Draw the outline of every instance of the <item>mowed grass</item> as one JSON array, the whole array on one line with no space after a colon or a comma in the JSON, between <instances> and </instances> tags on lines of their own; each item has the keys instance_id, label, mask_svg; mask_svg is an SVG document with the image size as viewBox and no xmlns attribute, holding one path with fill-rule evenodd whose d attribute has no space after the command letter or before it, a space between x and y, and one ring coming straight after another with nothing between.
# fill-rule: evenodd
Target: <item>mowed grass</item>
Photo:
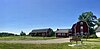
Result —
<instances>
[{"instance_id":1,"label":"mowed grass","mask_svg":"<svg viewBox=\"0 0 100 49\"><path fill-rule=\"evenodd\" d=\"M37 37L25 36L10 36L6 37L0 37L0 40L45 40L56 39L56 37Z\"/></svg>"},{"instance_id":2,"label":"mowed grass","mask_svg":"<svg viewBox=\"0 0 100 49\"><path fill-rule=\"evenodd\" d=\"M100 38L95 38L97 39L87 39L87 42L100 42Z\"/></svg>"},{"instance_id":3,"label":"mowed grass","mask_svg":"<svg viewBox=\"0 0 100 49\"><path fill-rule=\"evenodd\" d=\"M80 46L76 46L72 47L68 46L70 44L68 43L63 43L49 44L26 44L12 43L0 43L0 49L100 49L100 44L93 44L93 43Z\"/></svg>"},{"instance_id":4,"label":"mowed grass","mask_svg":"<svg viewBox=\"0 0 100 49\"><path fill-rule=\"evenodd\" d=\"M100 42L98 42L98 41L100 41L100 38L97 38L97 39L88 39L87 42L85 40L84 43L86 44L81 46L74 46L74 47L68 46L71 43L68 42L68 43L55 43L55 44L21 44L21 43L0 43L0 49L100 49ZM10 37L0 37L0 40L48 40L48 39L55 39L55 37L30 37L30 36L10 36ZM93 41L93 43L87 43ZM17 39L16 38L17 38ZM96 41L97 41L97 42Z\"/></svg>"}]
</instances>

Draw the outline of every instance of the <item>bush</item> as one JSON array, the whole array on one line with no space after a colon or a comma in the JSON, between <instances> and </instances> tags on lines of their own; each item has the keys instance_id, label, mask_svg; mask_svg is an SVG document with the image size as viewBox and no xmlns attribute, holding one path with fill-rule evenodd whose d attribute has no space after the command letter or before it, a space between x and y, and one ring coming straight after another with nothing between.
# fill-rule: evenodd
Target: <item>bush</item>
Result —
<instances>
[{"instance_id":1,"label":"bush","mask_svg":"<svg viewBox=\"0 0 100 49\"><path fill-rule=\"evenodd\" d=\"M0 37L8 36L12 36L16 35L12 33L2 32L1 34L0 32Z\"/></svg>"},{"instance_id":2,"label":"bush","mask_svg":"<svg viewBox=\"0 0 100 49\"><path fill-rule=\"evenodd\" d=\"M95 35L97 34L93 34L88 37L90 38L99 38Z\"/></svg>"},{"instance_id":3,"label":"bush","mask_svg":"<svg viewBox=\"0 0 100 49\"><path fill-rule=\"evenodd\" d=\"M22 31L21 30L20 36L26 36L26 33L25 33Z\"/></svg>"}]
</instances>

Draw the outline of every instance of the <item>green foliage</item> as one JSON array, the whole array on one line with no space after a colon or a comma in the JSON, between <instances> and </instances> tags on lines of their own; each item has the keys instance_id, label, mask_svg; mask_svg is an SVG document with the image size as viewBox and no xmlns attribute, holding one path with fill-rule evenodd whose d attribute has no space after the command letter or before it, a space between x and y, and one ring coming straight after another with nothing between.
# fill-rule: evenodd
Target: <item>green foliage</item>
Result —
<instances>
[{"instance_id":1,"label":"green foliage","mask_svg":"<svg viewBox=\"0 0 100 49\"><path fill-rule=\"evenodd\" d=\"M100 18L97 19L98 23L100 23Z\"/></svg>"},{"instance_id":2,"label":"green foliage","mask_svg":"<svg viewBox=\"0 0 100 49\"><path fill-rule=\"evenodd\" d=\"M95 30L93 28L89 28L90 35L95 34L96 34Z\"/></svg>"},{"instance_id":3,"label":"green foliage","mask_svg":"<svg viewBox=\"0 0 100 49\"><path fill-rule=\"evenodd\" d=\"M97 21L97 26L100 26L100 18L98 18Z\"/></svg>"},{"instance_id":4,"label":"green foliage","mask_svg":"<svg viewBox=\"0 0 100 49\"><path fill-rule=\"evenodd\" d=\"M55 36L55 33L52 29L51 34L51 36Z\"/></svg>"},{"instance_id":5,"label":"green foliage","mask_svg":"<svg viewBox=\"0 0 100 49\"><path fill-rule=\"evenodd\" d=\"M97 34L93 34L88 37L90 38L99 38L95 35Z\"/></svg>"},{"instance_id":6,"label":"green foliage","mask_svg":"<svg viewBox=\"0 0 100 49\"><path fill-rule=\"evenodd\" d=\"M96 22L97 18L92 12L85 12L81 14L78 19L82 21L88 22L87 23L89 26L89 30L90 34L95 34L94 26L97 24L97 20Z\"/></svg>"},{"instance_id":7,"label":"green foliage","mask_svg":"<svg viewBox=\"0 0 100 49\"><path fill-rule=\"evenodd\" d=\"M27 44L13 43L0 43L0 49L100 49L100 44L95 44L95 43L83 45L81 46L75 46L73 47L69 46L68 47L69 43L62 43L48 44Z\"/></svg>"},{"instance_id":8,"label":"green foliage","mask_svg":"<svg viewBox=\"0 0 100 49\"><path fill-rule=\"evenodd\" d=\"M25 36L27 34L25 33L22 31L21 30L20 36Z\"/></svg>"},{"instance_id":9,"label":"green foliage","mask_svg":"<svg viewBox=\"0 0 100 49\"><path fill-rule=\"evenodd\" d=\"M7 36L15 36L15 34L11 33L4 32L0 33L1 38L2 37Z\"/></svg>"},{"instance_id":10,"label":"green foliage","mask_svg":"<svg viewBox=\"0 0 100 49\"><path fill-rule=\"evenodd\" d=\"M83 21L87 22L90 28L95 26L97 22L95 21L97 18L95 15L94 16L92 12L85 12L81 14L78 19Z\"/></svg>"}]
</instances>

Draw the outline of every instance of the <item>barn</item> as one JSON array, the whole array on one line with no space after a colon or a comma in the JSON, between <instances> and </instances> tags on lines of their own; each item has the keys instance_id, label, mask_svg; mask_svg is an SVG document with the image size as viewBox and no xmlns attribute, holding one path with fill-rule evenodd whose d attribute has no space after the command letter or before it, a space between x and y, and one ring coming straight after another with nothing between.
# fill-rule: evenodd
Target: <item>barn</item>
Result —
<instances>
[{"instance_id":1,"label":"barn","mask_svg":"<svg viewBox=\"0 0 100 49\"><path fill-rule=\"evenodd\" d=\"M76 23L72 26L72 34L75 35L85 35L89 34L89 29L88 24L84 21L80 21Z\"/></svg>"},{"instance_id":2,"label":"barn","mask_svg":"<svg viewBox=\"0 0 100 49\"><path fill-rule=\"evenodd\" d=\"M56 37L69 37L69 34L71 29L58 29L55 31Z\"/></svg>"},{"instance_id":3,"label":"barn","mask_svg":"<svg viewBox=\"0 0 100 49\"><path fill-rule=\"evenodd\" d=\"M75 29L76 23L74 24L73 25L71 29L72 30L71 34L73 37L75 33Z\"/></svg>"},{"instance_id":4,"label":"barn","mask_svg":"<svg viewBox=\"0 0 100 49\"><path fill-rule=\"evenodd\" d=\"M53 35L51 34L54 34L53 30L51 28L48 28L44 29L38 29L32 30L29 34L29 35L34 36L38 36L45 37L49 37Z\"/></svg>"}]
</instances>

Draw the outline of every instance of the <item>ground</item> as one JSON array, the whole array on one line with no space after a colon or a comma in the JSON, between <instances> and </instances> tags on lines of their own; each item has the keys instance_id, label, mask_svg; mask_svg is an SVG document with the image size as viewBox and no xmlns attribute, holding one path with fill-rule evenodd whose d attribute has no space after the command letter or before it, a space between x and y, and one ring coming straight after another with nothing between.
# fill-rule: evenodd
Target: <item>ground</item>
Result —
<instances>
[{"instance_id":1,"label":"ground","mask_svg":"<svg viewBox=\"0 0 100 49\"><path fill-rule=\"evenodd\" d=\"M38 39L40 40L0 40L0 49L100 49L100 38L94 39L87 39L87 41L84 40L84 44L81 46L74 46L76 47L67 46L70 44L69 39L70 38L58 38L56 39L50 39L46 40L48 39L45 40L41 39L43 40ZM72 43L75 44L75 42ZM80 42L79 41L79 43L80 43Z\"/></svg>"},{"instance_id":2,"label":"ground","mask_svg":"<svg viewBox=\"0 0 100 49\"><path fill-rule=\"evenodd\" d=\"M35 44L41 44L54 43L62 43L69 42L69 38L58 38L58 39L46 40L0 40L1 44L2 42L9 43L22 43Z\"/></svg>"},{"instance_id":3,"label":"ground","mask_svg":"<svg viewBox=\"0 0 100 49\"><path fill-rule=\"evenodd\" d=\"M56 39L56 37L38 37L26 36L6 36L8 37L4 36L6 37L0 37L0 40L45 40Z\"/></svg>"},{"instance_id":4,"label":"ground","mask_svg":"<svg viewBox=\"0 0 100 49\"><path fill-rule=\"evenodd\" d=\"M0 49L100 49L100 44L90 43L84 44L86 45L72 47L67 45L69 45L68 41L67 43L60 43L46 44L28 44L14 43L0 43Z\"/></svg>"}]
</instances>

